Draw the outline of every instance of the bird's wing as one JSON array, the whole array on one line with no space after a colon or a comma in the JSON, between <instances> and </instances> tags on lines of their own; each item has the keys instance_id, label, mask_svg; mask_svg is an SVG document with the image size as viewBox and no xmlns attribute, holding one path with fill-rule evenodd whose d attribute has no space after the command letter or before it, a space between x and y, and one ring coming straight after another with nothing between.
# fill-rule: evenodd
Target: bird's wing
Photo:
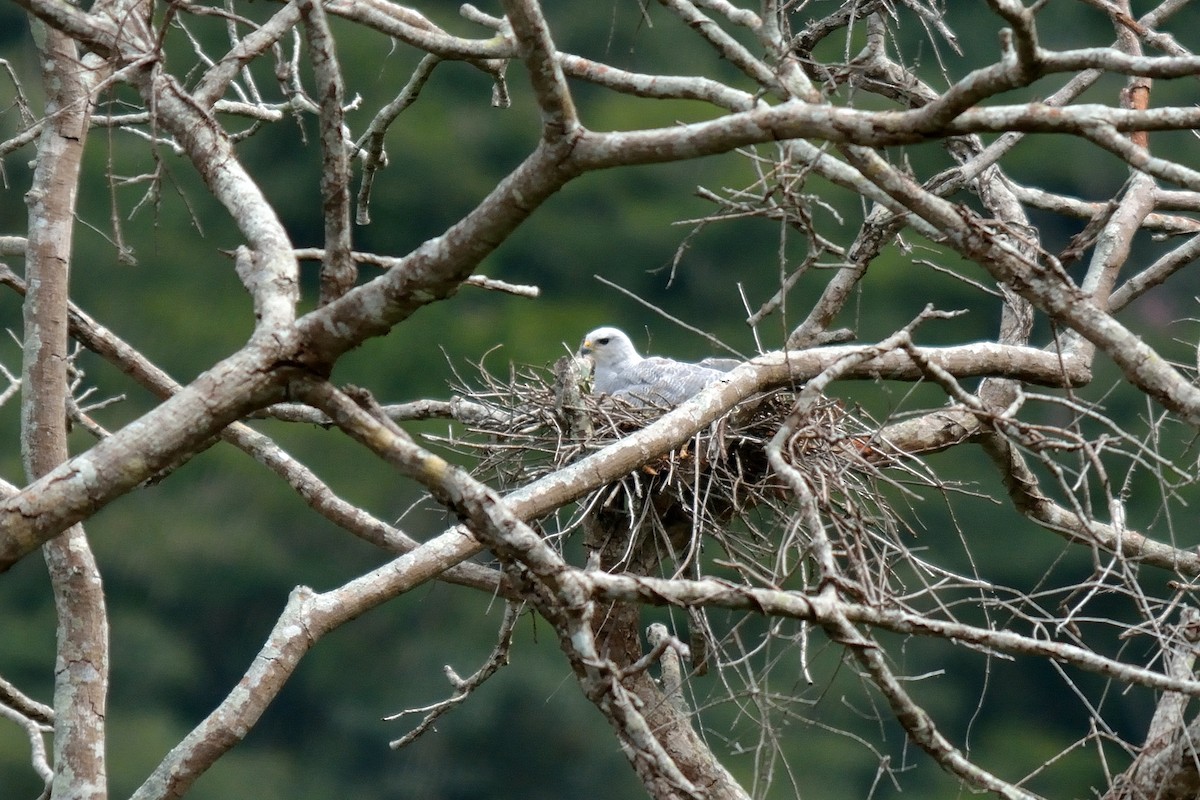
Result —
<instances>
[{"instance_id":1,"label":"bird's wing","mask_svg":"<svg viewBox=\"0 0 1200 800\"><path fill-rule=\"evenodd\" d=\"M649 357L616 372L609 388L609 394L639 403L675 405L684 401L696 394L712 382L724 376L723 372L697 365L659 357Z\"/></svg>"},{"instance_id":2,"label":"bird's wing","mask_svg":"<svg viewBox=\"0 0 1200 800\"><path fill-rule=\"evenodd\" d=\"M728 372L745 363L741 359L721 357L707 357L697 362L697 366L722 372Z\"/></svg>"}]
</instances>

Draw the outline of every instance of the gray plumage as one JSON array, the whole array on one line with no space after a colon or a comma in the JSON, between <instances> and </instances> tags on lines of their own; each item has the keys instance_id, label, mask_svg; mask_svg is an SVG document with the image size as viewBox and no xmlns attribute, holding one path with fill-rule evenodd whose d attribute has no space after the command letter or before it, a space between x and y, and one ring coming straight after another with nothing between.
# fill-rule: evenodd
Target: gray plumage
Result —
<instances>
[{"instance_id":1,"label":"gray plumage","mask_svg":"<svg viewBox=\"0 0 1200 800\"><path fill-rule=\"evenodd\" d=\"M696 362L698 366L722 372L728 372L744 363L741 359L726 357L707 357Z\"/></svg>"},{"instance_id":2,"label":"gray plumage","mask_svg":"<svg viewBox=\"0 0 1200 800\"><path fill-rule=\"evenodd\" d=\"M627 400L636 405L676 405L692 397L710 384L724 376L725 371L657 356L642 357L637 352L628 336L617 328L601 327L584 336L578 355L591 360L593 367L593 392Z\"/></svg>"}]
</instances>

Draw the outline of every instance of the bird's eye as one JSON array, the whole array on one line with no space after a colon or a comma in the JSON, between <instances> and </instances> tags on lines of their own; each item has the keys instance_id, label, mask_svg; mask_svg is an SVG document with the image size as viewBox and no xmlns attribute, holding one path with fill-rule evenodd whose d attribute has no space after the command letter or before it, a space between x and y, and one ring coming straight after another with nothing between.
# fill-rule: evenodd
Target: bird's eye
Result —
<instances>
[{"instance_id":1,"label":"bird's eye","mask_svg":"<svg viewBox=\"0 0 1200 800\"><path fill-rule=\"evenodd\" d=\"M604 337L596 340L599 345L605 345L609 343L611 337Z\"/></svg>"}]
</instances>

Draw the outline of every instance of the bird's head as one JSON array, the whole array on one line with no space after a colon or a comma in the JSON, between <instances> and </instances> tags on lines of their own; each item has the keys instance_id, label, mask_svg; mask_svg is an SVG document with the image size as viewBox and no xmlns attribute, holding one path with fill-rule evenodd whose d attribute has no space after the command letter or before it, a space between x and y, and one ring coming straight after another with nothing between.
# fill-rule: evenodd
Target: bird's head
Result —
<instances>
[{"instance_id":1,"label":"bird's head","mask_svg":"<svg viewBox=\"0 0 1200 800\"><path fill-rule=\"evenodd\" d=\"M641 361L629 337L619 329L612 327L601 327L587 334L583 339L578 352L579 357L590 359L597 370L602 370L631 362Z\"/></svg>"}]
</instances>

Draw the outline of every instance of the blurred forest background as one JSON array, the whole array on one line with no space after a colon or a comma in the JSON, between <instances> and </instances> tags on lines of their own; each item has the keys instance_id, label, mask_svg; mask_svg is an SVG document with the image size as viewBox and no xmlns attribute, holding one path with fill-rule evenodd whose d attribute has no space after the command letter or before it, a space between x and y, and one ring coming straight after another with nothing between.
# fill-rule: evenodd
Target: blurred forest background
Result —
<instances>
[{"instance_id":1,"label":"blurred forest background","mask_svg":"<svg viewBox=\"0 0 1200 800\"><path fill-rule=\"evenodd\" d=\"M416 718L384 723L380 717L447 697L444 663L467 675L490 651L502 608L468 589L430 584L340 629L312 652L251 736L197 783L194 798L629 798L643 793L600 716L580 697L552 635L527 615L520 627L512 663L430 733L399 753L387 748ZM742 299L755 309L780 286L781 229L763 219L688 225L713 210L694 190L751 184L749 159L732 157L587 175L550 202L480 267L484 275L541 287L536 301L468 288L345 358L334 379L367 387L383 402L450 397L456 372L469 381L479 364L504 375L512 364L549 365L600 323L622 326L642 350L690 359L714 354L713 346L595 278L598 274L750 356L757 350ZM256 652L295 584L328 589L387 557L315 517L289 489L239 452L217 445L151 490L127 495L87 525L109 593L113 646L110 732L112 797L128 796L166 752L230 690ZM250 331L249 301L228 260L217 251L239 245L236 233L181 158L160 152L170 175L164 195L136 208L142 192L95 180L82 186L72 280L74 301L183 382L242 343ZM388 135L389 166L376 181L372 225L356 228L356 250L403 255L469 210L516 163L538 134L538 116L518 64L510 71L511 109L491 108L488 77L464 64L445 64ZM924 700L965 747L1014 776L1069 744L1086 709L1066 698L1050 666L1009 674L1001 661L956 670L949 662L903 664L910 673L947 669ZM712 54L688 31L651 4L612 0L595 6L550 2L546 10L561 49L640 69L685 73L694 62L711 69ZM1089 571L1088 558L980 496L923 499L921 544L961 553L950 517L972 532L972 555L1004 563L1010 584L1032 588L1049 569ZM451 520L343 437L316 427L260 423L283 447L314 464L333 489L421 539L442 530ZM315 120L307 117L257 130L238 146L245 163L273 200L298 247L322 244ZM0 579L0 673L43 701L51 697L55 623L44 565L30 557ZM946 256L917 240L909 251L890 250L866 278L886 305L851 304L854 317L838 321L869 342L905 324L927 303L954 310L975 296L923 264ZM786 746L805 767L797 780L806 799L866 795L876 779L878 759L860 742L796 718ZM1127 176L1117 160L1061 139L1029 137L1006 163L1011 174L1084 199L1110 196ZM365 112L347 114L355 135L407 79L417 56L379 36L338 40L350 94L363 93ZM701 105L639 101L577 85L582 122L595 130L705 118ZM995 58L997 24L982 2L961 2L946 9L966 57L928 45L926 79L940 87L936 62ZM1074 0L1052 0L1040 14L1047 47L1110 41L1113 30L1103 15ZM14 5L0 4L0 51L40 110L35 54L26 17ZM144 141L99 131L89 143L87 174L135 175L153 168ZM918 387L865 383L836 389L880 419L942 402ZM99 397L126 396L96 418L127 421L154 403L144 392L86 353L78 362ZM41 788L30 768L24 733L0 722L0 798L35 797ZM31 148L3 159L0 235L24 231ZM1174 326L1194 326L1193 295L1177 292L1139 300L1145 335L1169 344ZM892 768L914 770L908 788L924 798L958 796L958 787L895 734L890 737ZM812 693L813 715L846 727L878 724L839 695L837 678L809 688L796 665L795 693ZM918 337L929 344L992 338L998 321L989 311L925 326ZM0 475L21 484L17 402L0 407ZM1107 699L1134 731L1143 729L1153 704L1137 692ZM23 128L9 81L0 81L0 141ZM945 453L967 489L986 464L973 448ZM1034 219L1049 243L1064 244L1080 224L1042 214ZM0 325L17 336L22 323L19 297L1 294ZM760 328L763 348L777 348L793 320L784 313ZM480 35L447 2L433 21L458 34ZM847 194L829 190L830 213L860 220L863 211ZM727 729L709 732L735 742L757 729L730 709ZM923 164L951 162L931 145L890 153ZM1105 79L1083 99L1115 104L1121 81ZM19 372L20 344L3 336L0 363ZM1116 379L1103 361L1088 395L1104 396ZM726 762L736 775L751 774L754 741L746 741L746 756ZM1117 420L1149 412L1115 397L1108 404ZM899 36L928 41L917 20L902 14ZM262 20L276 7L267 2L238 5L238 12ZM1156 85L1155 92L1196 92L1192 83ZM1173 21L1175 31L1200 25L1195 13ZM424 423L411 430L442 435L447 425ZM223 22L195 34L222 41ZM112 218L119 219L123 242L114 242ZM774 796L789 796L787 781L778 781ZM885 780L873 796L896 794ZM1093 777L1079 773L1080 797ZM1049 81L1024 96L1050 93Z\"/></svg>"}]
</instances>

